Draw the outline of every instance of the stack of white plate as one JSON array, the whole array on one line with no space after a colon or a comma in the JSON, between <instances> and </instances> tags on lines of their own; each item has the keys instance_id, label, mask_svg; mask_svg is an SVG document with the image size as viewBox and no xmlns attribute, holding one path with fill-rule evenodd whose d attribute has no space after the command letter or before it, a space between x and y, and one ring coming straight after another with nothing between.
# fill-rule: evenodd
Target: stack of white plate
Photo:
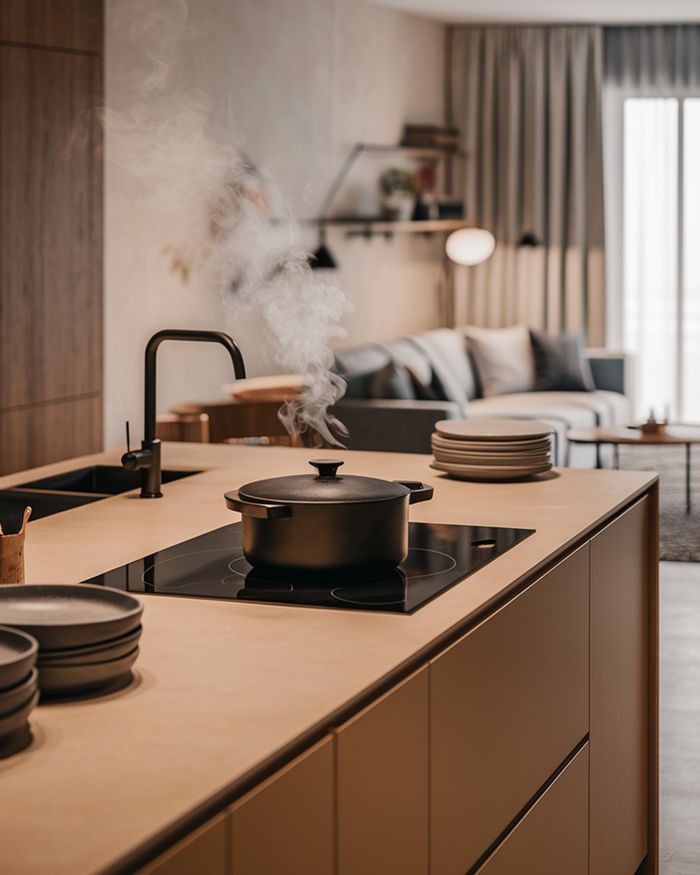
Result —
<instances>
[{"instance_id":1,"label":"stack of white plate","mask_svg":"<svg viewBox=\"0 0 700 875\"><path fill-rule=\"evenodd\" d=\"M552 468L552 427L546 423L537 421L500 419L476 419L472 420L444 420L437 423L432 438L434 461L431 467L458 479L488 481L501 481L521 479L546 472Z\"/></svg>"}]
</instances>

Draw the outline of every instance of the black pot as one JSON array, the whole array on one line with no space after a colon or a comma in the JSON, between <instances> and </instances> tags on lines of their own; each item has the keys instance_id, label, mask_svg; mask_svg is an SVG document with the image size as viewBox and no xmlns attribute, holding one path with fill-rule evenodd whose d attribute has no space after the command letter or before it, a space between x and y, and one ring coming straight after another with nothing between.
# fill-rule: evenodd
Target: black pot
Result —
<instances>
[{"instance_id":1,"label":"black pot","mask_svg":"<svg viewBox=\"0 0 700 875\"><path fill-rule=\"evenodd\" d=\"M336 471L344 462L333 460L315 460L310 462L318 471L318 475L296 475L256 481L224 495L227 506L243 515L243 548L246 558L253 566L281 570L306 570L321 571L367 565L398 566L408 555L408 504L432 499L433 488L420 482L398 482L358 476L338 476Z\"/></svg>"}]
</instances>

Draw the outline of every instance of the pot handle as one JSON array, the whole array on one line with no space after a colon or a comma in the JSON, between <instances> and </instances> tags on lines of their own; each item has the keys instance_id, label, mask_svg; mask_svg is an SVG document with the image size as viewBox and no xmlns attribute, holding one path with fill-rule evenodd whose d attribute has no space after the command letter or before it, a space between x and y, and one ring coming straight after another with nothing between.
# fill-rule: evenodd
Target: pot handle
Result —
<instances>
[{"instance_id":1,"label":"pot handle","mask_svg":"<svg viewBox=\"0 0 700 875\"><path fill-rule=\"evenodd\" d=\"M274 519L290 517L292 514L292 509L289 505L269 503L261 503L244 500L239 495L238 489L225 493L224 497L227 506L230 510L234 510L244 515L254 517L260 519Z\"/></svg>"},{"instance_id":2,"label":"pot handle","mask_svg":"<svg viewBox=\"0 0 700 875\"><path fill-rule=\"evenodd\" d=\"M432 499L434 492L434 488L419 481L396 481L410 490L409 500L409 504L413 504Z\"/></svg>"}]
</instances>

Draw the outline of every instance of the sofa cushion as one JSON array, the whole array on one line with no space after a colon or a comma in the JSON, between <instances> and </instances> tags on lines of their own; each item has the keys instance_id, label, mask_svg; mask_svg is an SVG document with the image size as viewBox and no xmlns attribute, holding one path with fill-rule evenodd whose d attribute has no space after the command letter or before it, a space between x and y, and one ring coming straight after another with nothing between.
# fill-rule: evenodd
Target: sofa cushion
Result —
<instances>
[{"instance_id":1,"label":"sofa cushion","mask_svg":"<svg viewBox=\"0 0 700 875\"><path fill-rule=\"evenodd\" d=\"M459 404L464 408L470 400L477 396L477 384L473 368L467 352L464 338L459 332L444 328L422 333L412 338L412 342L419 347L429 359L443 395L444 400L449 400Z\"/></svg>"},{"instance_id":2,"label":"sofa cushion","mask_svg":"<svg viewBox=\"0 0 700 875\"><path fill-rule=\"evenodd\" d=\"M470 408L470 415L478 411L480 415L488 415L483 411L491 411L492 415L506 415L510 412L526 415L530 418L537 418L547 412L556 417L567 421L570 427L624 425L628 421L629 409L628 398L617 393L598 390L590 392L539 392L517 393L484 399L474 402Z\"/></svg>"},{"instance_id":3,"label":"sofa cushion","mask_svg":"<svg viewBox=\"0 0 700 875\"><path fill-rule=\"evenodd\" d=\"M433 378L433 369L430 360L422 349L409 338L400 338L383 345L393 360L406 368L415 382L426 390L431 386Z\"/></svg>"},{"instance_id":4,"label":"sofa cushion","mask_svg":"<svg viewBox=\"0 0 700 875\"><path fill-rule=\"evenodd\" d=\"M394 361L390 362L368 378L368 398L376 399L415 400L417 396L411 376L406 368Z\"/></svg>"},{"instance_id":5,"label":"sofa cushion","mask_svg":"<svg viewBox=\"0 0 700 875\"><path fill-rule=\"evenodd\" d=\"M467 326L462 329L467 338L469 349L474 358L484 397L489 397L513 393L526 392L534 388L534 361L529 331L523 324L507 328L490 329Z\"/></svg>"},{"instance_id":6,"label":"sofa cushion","mask_svg":"<svg viewBox=\"0 0 700 875\"><path fill-rule=\"evenodd\" d=\"M582 336L577 334L566 334L555 337L530 329L530 333L535 369L535 389L539 391L592 391L595 387L591 369L585 357Z\"/></svg>"}]
</instances>

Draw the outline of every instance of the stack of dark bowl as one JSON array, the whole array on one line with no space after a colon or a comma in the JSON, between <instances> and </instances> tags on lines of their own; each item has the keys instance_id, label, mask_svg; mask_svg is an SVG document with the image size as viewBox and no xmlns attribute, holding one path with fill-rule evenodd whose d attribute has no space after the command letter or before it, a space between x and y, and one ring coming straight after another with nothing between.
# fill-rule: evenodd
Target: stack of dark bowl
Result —
<instances>
[{"instance_id":1,"label":"stack of dark bowl","mask_svg":"<svg viewBox=\"0 0 700 875\"><path fill-rule=\"evenodd\" d=\"M36 640L23 632L0 625L0 745L4 745L13 736L26 728L29 715L39 700L38 681L36 666L38 647Z\"/></svg>"},{"instance_id":2,"label":"stack of dark bowl","mask_svg":"<svg viewBox=\"0 0 700 875\"><path fill-rule=\"evenodd\" d=\"M38 642L38 658L36 662L39 689L42 695L77 695L90 692L125 678L129 673L139 654L142 606L138 599L122 591L100 586L43 584L33 585L0 586L0 623L21 631Z\"/></svg>"}]
</instances>

